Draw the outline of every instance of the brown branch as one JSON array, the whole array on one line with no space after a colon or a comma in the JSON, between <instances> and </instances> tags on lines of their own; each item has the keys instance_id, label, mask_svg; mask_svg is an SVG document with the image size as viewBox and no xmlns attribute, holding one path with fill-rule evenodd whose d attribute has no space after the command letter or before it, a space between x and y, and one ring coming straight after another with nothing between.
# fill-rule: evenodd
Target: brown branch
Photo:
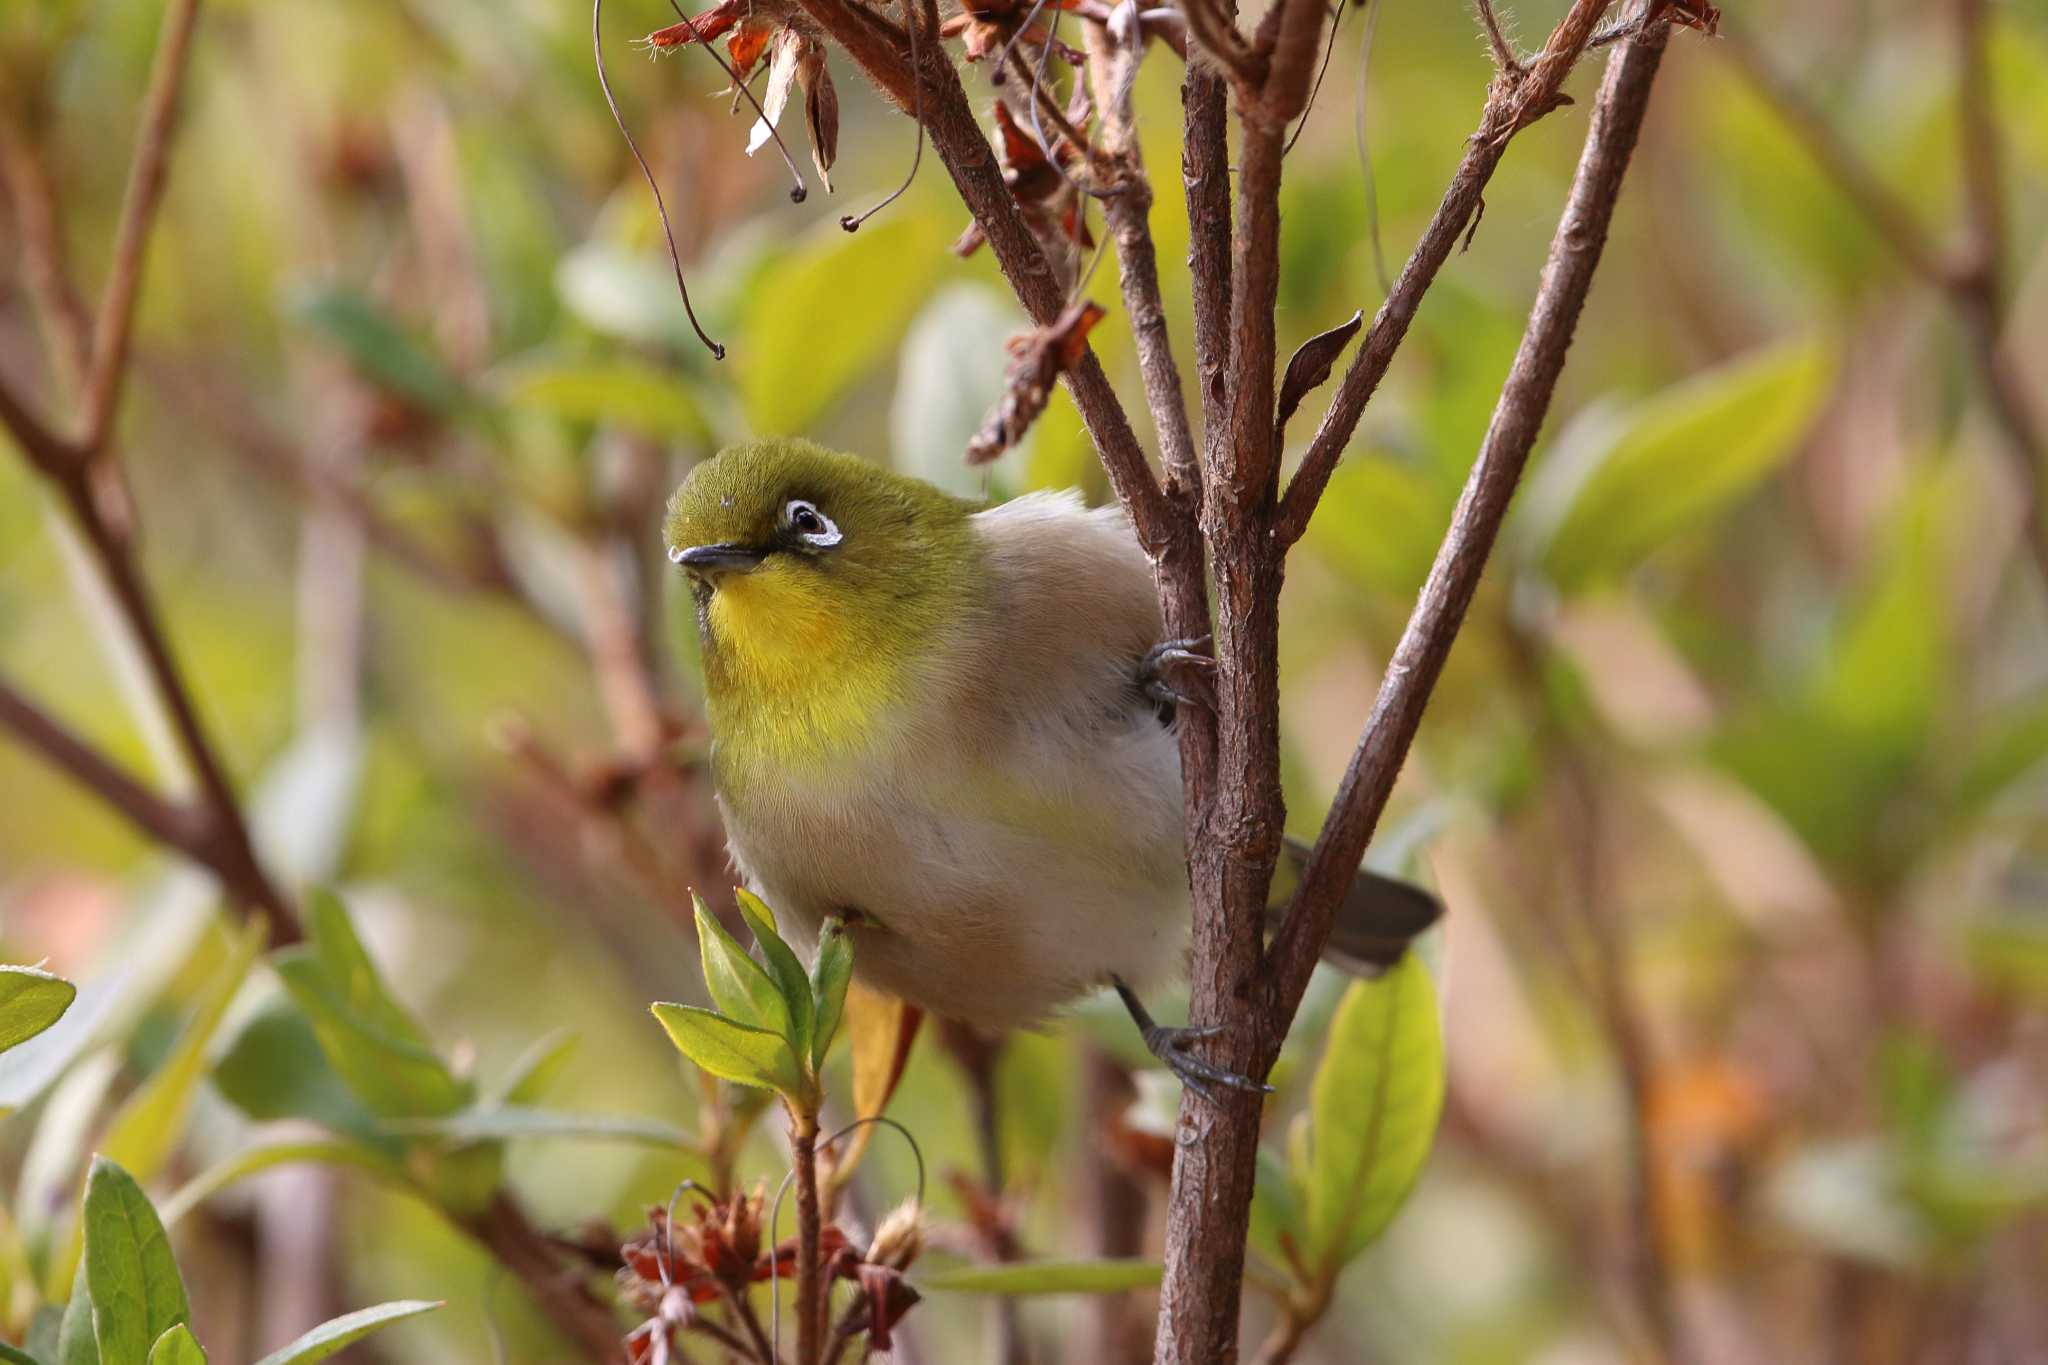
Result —
<instances>
[{"instance_id":1,"label":"brown branch","mask_svg":"<svg viewBox=\"0 0 2048 1365\"><path fill-rule=\"evenodd\" d=\"M1232 212L1227 123L1227 93L1221 76L1201 65L1191 62L1181 84L1184 119L1182 171L1190 233L1188 264L1192 290L1196 370L1206 428L1220 425L1231 358L1229 316L1231 290ZM1190 483L1185 491L1199 494L1199 487Z\"/></svg>"},{"instance_id":2,"label":"brown branch","mask_svg":"<svg viewBox=\"0 0 2048 1365\"><path fill-rule=\"evenodd\" d=\"M1480 122L1435 213L1380 309L1339 385L1284 496L1275 523L1281 543L1291 545L1304 531L1369 401L1401 345L1422 300L1480 208L1484 190L1515 132L1556 106L1561 84L1589 40L1608 0L1578 0L1549 37L1542 52L1526 66L1495 77Z\"/></svg>"},{"instance_id":3,"label":"brown branch","mask_svg":"<svg viewBox=\"0 0 2048 1365\"><path fill-rule=\"evenodd\" d=\"M1390 661L1370 719L1319 837L1301 886L1271 950L1267 1005L1277 1021L1290 1020L1327 936L1337 898L1351 879L1385 805L1467 608L1552 398L1604 244L1669 32L1668 24L1654 24L1616 50L1602 81L1572 189L1552 244L1529 323L1452 522L1406 629Z\"/></svg>"},{"instance_id":4,"label":"brown branch","mask_svg":"<svg viewBox=\"0 0 2048 1365\"><path fill-rule=\"evenodd\" d=\"M932 143L1029 316L1042 327L1059 315L1067 301L1052 266L1026 224L948 55L935 44L920 48L915 75L907 47L854 16L848 0L798 0L805 13L846 50L881 91L905 110L921 107ZM1066 374L1067 383L1116 492L1142 542L1157 562L1172 539L1168 505L1130 422L1092 348ZM921 90L922 106L917 105L913 80Z\"/></svg>"},{"instance_id":5,"label":"brown branch","mask_svg":"<svg viewBox=\"0 0 2048 1365\"><path fill-rule=\"evenodd\" d=\"M1170 496L1178 498L1201 484L1180 370L1173 356L1149 217L1154 201L1136 133L1132 98L1143 39L1135 34L1129 44L1117 44L1103 23L1086 25L1092 87L1105 132L1106 154L1116 162L1116 177L1104 204L1105 218L1115 239L1122 291Z\"/></svg>"},{"instance_id":6,"label":"brown branch","mask_svg":"<svg viewBox=\"0 0 2048 1365\"><path fill-rule=\"evenodd\" d=\"M192 809L174 804L151 790L106 757L99 750L30 701L4 678L0 678L0 725L54 768L104 801L148 837L205 864L211 859L203 816Z\"/></svg>"},{"instance_id":7,"label":"brown branch","mask_svg":"<svg viewBox=\"0 0 2048 1365\"><path fill-rule=\"evenodd\" d=\"M456 1220L459 1227L493 1254L527 1288L552 1324L576 1347L581 1359L606 1365L621 1365L625 1358L620 1325L612 1309L590 1291L577 1264L562 1255L543 1231L533 1225L516 1200L503 1192L483 1211Z\"/></svg>"},{"instance_id":8,"label":"brown branch","mask_svg":"<svg viewBox=\"0 0 2048 1365\"><path fill-rule=\"evenodd\" d=\"M0 424L13 438L32 466L47 477L60 479L77 461L77 449L30 409L24 399L12 390L4 376L0 374Z\"/></svg>"},{"instance_id":9,"label":"brown branch","mask_svg":"<svg viewBox=\"0 0 2048 1365\"><path fill-rule=\"evenodd\" d=\"M137 145L131 163L115 244L112 270L103 293L94 330L79 440L89 459L97 458L107 439L126 372L135 311L148 245L165 188L179 100L201 0L169 0L147 89Z\"/></svg>"},{"instance_id":10,"label":"brown branch","mask_svg":"<svg viewBox=\"0 0 2048 1365\"><path fill-rule=\"evenodd\" d=\"M796 1271L797 1365L819 1365L825 1328L826 1286L820 1263L822 1217L816 1167L817 1118L814 1113L792 1114L790 1138L795 1183L798 1242Z\"/></svg>"}]
</instances>

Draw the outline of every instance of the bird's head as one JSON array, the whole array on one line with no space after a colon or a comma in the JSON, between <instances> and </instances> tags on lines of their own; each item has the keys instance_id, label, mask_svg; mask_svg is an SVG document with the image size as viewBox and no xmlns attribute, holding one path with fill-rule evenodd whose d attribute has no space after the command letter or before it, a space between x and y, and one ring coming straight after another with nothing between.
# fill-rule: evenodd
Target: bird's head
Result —
<instances>
[{"instance_id":1,"label":"bird's head","mask_svg":"<svg viewBox=\"0 0 2048 1365\"><path fill-rule=\"evenodd\" d=\"M692 577L710 692L752 704L814 698L821 688L853 686L866 695L886 687L978 591L980 560L969 519L973 506L928 484L799 439L769 439L733 446L692 470L671 499L663 531L669 560Z\"/></svg>"}]
</instances>

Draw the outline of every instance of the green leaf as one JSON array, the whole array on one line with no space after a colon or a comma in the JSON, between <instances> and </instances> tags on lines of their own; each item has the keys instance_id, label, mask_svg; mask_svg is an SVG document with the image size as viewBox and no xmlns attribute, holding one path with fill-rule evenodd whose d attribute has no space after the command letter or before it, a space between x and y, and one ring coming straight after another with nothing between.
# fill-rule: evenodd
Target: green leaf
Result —
<instances>
[{"instance_id":1,"label":"green leaf","mask_svg":"<svg viewBox=\"0 0 2048 1365\"><path fill-rule=\"evenodd\" d=\"M262 1123L291 1118L307 1119L335 1132L364 1138L376 1130L376 1118L334 1070L306 1017L288 996L275 996L251 1016L215 1065L212 1077L215 1088L248 1117Z\"/></svg>"},{"instance_id":2,"label":"green leaf","mask_svg":"<svg viewBox=\"0 0 2048 1365\"><path fill-rule=\"evenodd\" d=\"M655 438L702 441L709 432L692 392L673 375L656 367L629 362L586 363L545 361L522 364L498 373L495 386L512 408L538 412L564 420L625 427Z\"/></svg>"},{"instance_id":3,"label":"green leaf","mask_svg":"<svg viewBox=\"0 0 2048 1365\"><path fill-rule=\"evenodd\" d=\"M834 918L827 921L819 942L810 989L815 995L814 1007L816 1020L811 1062L814 1069L822 1067L843 1013L852 970L853 950L841 920Z\"/></svg>"},{"instance_id":4,"label":"green leaf","mask_svg":"<svg viewBox=\"0 0 2048 1365\"><path fill-rule=\"evenodd\" d=\"M1756 486L1793 455L1826 398L1835 369L1834 348L1810 339L1778 344L1688 380L1636 406L1619 425L1614 440L1584 452L1589 468L1547 467L1532 492L1539 504L1563 505L1542 545L1541 562L1550 579L1567 592L1627 570L1651 551L1711 518ZM1582 472L1582 479L1565 499L1561 487Z\"/></svg>"},{"instance_id":5,"label":"green leaf","mask_svg":"<svg viewBox=\"0 0 2048 1365\"><path fill-rule=\"evenodd\" d=\"M312 1330L285 1347L262 1358L257 1365L311 1365L332 1355L356 1341L389 1324L436 1310L444 1305L439 1301L393 1301L338 1317Z\"/></svg>"},{"instance_id":6,"label":"green leaf","mask_svg":"<svg viewBox=\"0 0 2048 1365\"><path fill-rule=\"evenodd\" d=\"M552 1031L533 1044L512 1064L493 1099L494 1104L513 1106L531 1105L545 1094L564 1071L578 1043L577 1035L565 1028Z\"/></svg>"},{"instance_id":7,"label":"green leaf","mask_svg":"<svg viewBox=\"0 0 2048 1365\"><path fill-rule=\"evenodd\" d=\"M1309 1160L1305 1185L1305 1257L1311 1266L1334 1269L1352 1260L1387 1227L1419 1177L1431 1147L1444 1095L1445 1063L1434 986L1418 954L1410 953L1379 979L1351 984L1332 1021L1328 1044L1311 1086Z\"/></svg>"},{"instance_id":8,"label":"green leaf","mask_svg":"<svg viewBox=\"0 0 2048 1365\"><path fill-rule=\"evenodd\" d=\"M438 1116L464 1109L472 1098L472 1087L455 1077L433 1050L409 1014L391 997L352 928L339 899L322 890L307 897L310 943L277 954L272 965L305 1015L332 1068L372 1111L386 1117Z\"/></svg>"},{"instance_id":9,"label":"green leaf","mask_svg":"<svg viewBox=\"0 0 2048 1365\"><path fill-rule=\"evenodd\" d=\"M1008 1296L1117 1293L1159 1286L1164 1272L1159 1262L1139 1259L1102 1259L1098 1260L1051 1260L998 1264L961 1266L917 1278L916 1287L924 1291L996 1294Z\"/></svg>"},{"instance_id":10,"label":"green leaf","mask_svg":"<svg viewBox=\"0 0 2048 1365\"><path fill-rule=\"evenodd\" d=\"M800 1046L792 1028L792 1011L769 973L755 961L709 910L700 897L692 894L704 979L712 999L722 1013L737 1022L791 1040L792 1048Z\"/></svg>"},{"instance_id":11,"label":"green leaf","mask_svg":"<svg viewBox=\"0 0 2048 1365\"><path fill-rule=\"evenodd\" d=\"M94 1310L85 1264L82 1259L74 1275L71 1294L66 1302L58 1339L58 1365L100 1365L100 1355L94 1332Z\"/></svg>"},{"instance_id":12,"label":"green leaf","mask_svg":"<svg viewBox=\"0 0 2048 1365\"><path fill-rule=\"evenodd\" d=\"M792 1023L789 1035L794 1051L803 1056L814 1034L815 1010L811 983L796 954L778 934L774 912L756 896L742 888L735 888L739 908L762 951L767 970L785 1005Z\"/></svg>"},{"instance_id":13,"label":"green leaf","mask_svg":"<svg viewBox=\"0 0 2048 1365\"><path fill-rule=\"evenodd\" d=\"M77 995L77 987L70 982L33 966L0 965L0 1052L4 1052L50 1028L62 1017Z\"/></svg>"},{"instance_id":14,"label":"green leaf","mask_svg":"<svg viewBox=\"0 0 2048 1365\"><path fill-rule=\"evenodd\" d=\"M311 1163L361 1169L401 1190L414 1188L406 1171L396 1159L352 1141L317 1140L271 1144L251 1148L217 1163L177 1190L164 1204L160 1216L166 1227L172 1226L206 1199L250 1176L281 1165Z\"/></svg>"},{"instance_id":15,"label":"green leaf","mask_svg":"<svg viewBox=\"0 0 2048 1365\"><path fill-rule=\"evenodd\" d=\"M170 1328L157 1339L150 1349L147 1365L207 1365L207 1356L187 1326L181 1323Z\"/></svg>"},{"instance_id":16,"label":"green leaf","mask_svg":"<svg viewBox=\"0 0 2048 1365\"><path fill-rule=\"evenodd\" d=\"M0 1341L0 1362L4 1362L8 1365L43 1365L34 1356L23 1350Z\"/></svg>"},{"instance_id":17,"label":"green leaf","mask_svg":"<svg viewBox=\"0 0 2048 1365\"><path fill-rule=\"evenodd\" d=\"M439 358L375 304L358 293L341 288L315 287L294 291L286 305L292 319L316 331L337 348L366 379L430 411L449 416L470 406L469 396Z\"/></svg>"},{"instance_id":18,"label":"green leaf","mask_svg":"<svg viewBox=\"0 0 2048 1365\"><path fill-rule=\"evenodd\" d=\"M745 1025L708 1010L680 1004L656 1003L650 1007L679 1051L700 1068L713 1076L742 1084L774 1089L793 1098L804 1093L805 1085L794 1054L783 1036Z\"/></svg>"},{"instance_id":19,"label":"green leaf","mask_svg":"<svg viewBox=\"0 0 2048 1365\"><path fill-rule=\"evenodd\" d=\"M765 435L808 432L841 391L889 356L947 262L948 225L933 216L908 214L871 223L854 236L822 225L799 250L765 271L747 292L739 340L733 352L742 404L753 429ZM887 278L888 289L860 288L860 281ZM849 306L850 291L857 291L858 302Z\"/></svg>"},{"instance_id":20,"label":"green leaf","mask_svg":"<svg viewBox=\"0 0 2048 1365\"><path fill-rule=\"evenodd\" d=\"M424 1136L457 1142L479 1142L529 1138L619 1141L667 1149L695 1151L698 1145L688 1132L662 1119L632 1115L582 1114L509 1105L475 1109L442 1118L393 1120L384 1126L387 1132L406 1137Z\"/></svg>"},{"instance_id":21,"label":"green leaf","mask_svg":"<svg viewBox=\"0 0 2048 1365\"><path fill-rule=\"evenodd\" d=\"M122 1106L99 1141L101 1155L142 1182L158 1176L182 1135L186 1116L206 1069L207 1053L222 1022L264 945L265 932L260 920L233 934L225 959L167 1059Z\"/></svg>"},{"instance_id":22,"label":"green leaf","mask_svg":"<svg viewBox=\"0 0 2048 1365\"><path fill-rule=\"evenodd\" d=\"M103 1157L95 1157L88 1181L84 1209L85 1242L84 1269L91 1298L94 1335L101 1365L147 1365L152 1344L173 1326L189 1320L189 1301L162 1225L140 1186L123 1168Z\"/></svg>"}]
</instances>

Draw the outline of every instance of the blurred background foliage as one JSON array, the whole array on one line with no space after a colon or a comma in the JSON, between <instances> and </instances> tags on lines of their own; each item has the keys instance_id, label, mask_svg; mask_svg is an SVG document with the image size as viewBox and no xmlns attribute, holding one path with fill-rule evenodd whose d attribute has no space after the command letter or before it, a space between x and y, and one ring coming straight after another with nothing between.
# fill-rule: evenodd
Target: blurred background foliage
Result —
<instances>
[{"instance_id":1,"label":"blurred background foliage","mask_svg":"<svg viewBox=\"0 0 2048 1365\"><path fill-rule=\"evenodd\" d=\"M1443 1136L1408 1211L1338 1289L1334 1319L1300 1358L1434 1362L1805 1359L2022 1361L2048 1356L2048 598L2004 436L1986 413L1967 338L1713 39L1676 41L1545 444L1434 704L1374 857L1432 879L1452 910L1435 948L1449 1078ZM976 494L1104 483L1063 394L1023 448L986 472L961 462L1024 320L988 256L948 252L967 217L930 156L909 193L852 237L836 226L901 178L912 134L846 71L838 188L798 206L694 53L649 64L626 44L672 15L614 0L606 36L613 87L665 190L700 317L731 354L715 363L689 334L646 192L596 91L587 11L543 0L221 0L202 25L119 438L172 639L285 880L345 883L362 937L444 1056L488 1086L557 1029L579 1040L545 1096L560 1111L697 1123L704 1100L644 1011L649 999L699 999L685 886L731 906L698 759L689 610L652 533L665 493L690 464L743 435L796 431ZM1324 810L1493 407L1583 130L1570 109L1522 134L1489 190L1484 223L1432 292L1290 574L1283 643L1289 810L1304 835ZM214 921L208 887L19 749L0 744L0 951L84 982L63 1074L9 1070L0 1156L30 1274L61 1247L85 1158L247 948ZM428 1209L354 1174L289 1172L238 1186L180 1223L196 1321L219 1359L247 1359L347 1303L445 1297L450 1308L378 1338L388 1361L560 1358L517 1286ZM1488 58L1461 6L1383 0L1364 80L1354 12L1287 174L1281 324L1289 346L1378 301L1372 222L1395 266L1434 205L1483 98ZM1816 102L1940 242L1960 231L1957 86L1947 5L1820 0L1727 16ZM1127 1112L1120 1029L1083 1021L1012 1041L997 1076L1017 1239L1037 1255L1087 1254L1109 1237L1105 1180L1159 1203L1166 1096L1146 1077ZM160 7L127 0L12 0L0 10L0 100L42 151L80 278L101 278ZM13 460L0 462L0 669L136 770L177 777L47 499ZM2048 368L2048 12L1996 5L1990 45L2010 218L2007 352L2039 410ZM702 1163L671 1150L571 1133L509 1142L504 1171L542 1225L636 1224ZM140 1178L188 1176L251 1143L249 1082L295 1074L265 977L233 998L181 1133L126 1161ZM1139 88L1173 320L1187 351L1175 63L1157 54ZM927 1042L895 1103L937 1172L979 1169L960 1071ZM1039 1359L1088 1359L1120 1309L1060 1298L1024 1310ZM38 374L18 219L0 218L0 361ZM1297 1032L1272 1133L1300 1108L1337 991L1319 988ZM979 1310L949 1301L914 1321L923 1360L975 1357ZM878 1141L864 1176L879 1208L909 1187L910 1157ZM1138 391L1127 326L1115 306L1092 339L1123 388ZM972 1252L973 1201L938 1179L934 1206ZM741 1170L781 1171L777 1144L757 1135ZM1543 33L1564 5L1528 0L1520 28Z\"/></svg>"}]
</instances>

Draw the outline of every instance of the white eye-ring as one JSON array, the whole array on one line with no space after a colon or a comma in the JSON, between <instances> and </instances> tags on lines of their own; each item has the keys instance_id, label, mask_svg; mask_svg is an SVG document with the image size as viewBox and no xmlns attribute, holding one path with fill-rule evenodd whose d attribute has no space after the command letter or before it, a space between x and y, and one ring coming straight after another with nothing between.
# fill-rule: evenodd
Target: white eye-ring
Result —
<instances>
[{"instance_id":1,"label":"white eye-ring","mask_svg":"<svg viewBox=\"0 0 2048 1365\"><path fill-rule=\"evenodd\" d=\"M819 548L827 548L839 543L843 534L833 521L808 500L796 499L786 504L783 514L784 523L797 533L806 543Z\"/></svg>"}]
</instances>

